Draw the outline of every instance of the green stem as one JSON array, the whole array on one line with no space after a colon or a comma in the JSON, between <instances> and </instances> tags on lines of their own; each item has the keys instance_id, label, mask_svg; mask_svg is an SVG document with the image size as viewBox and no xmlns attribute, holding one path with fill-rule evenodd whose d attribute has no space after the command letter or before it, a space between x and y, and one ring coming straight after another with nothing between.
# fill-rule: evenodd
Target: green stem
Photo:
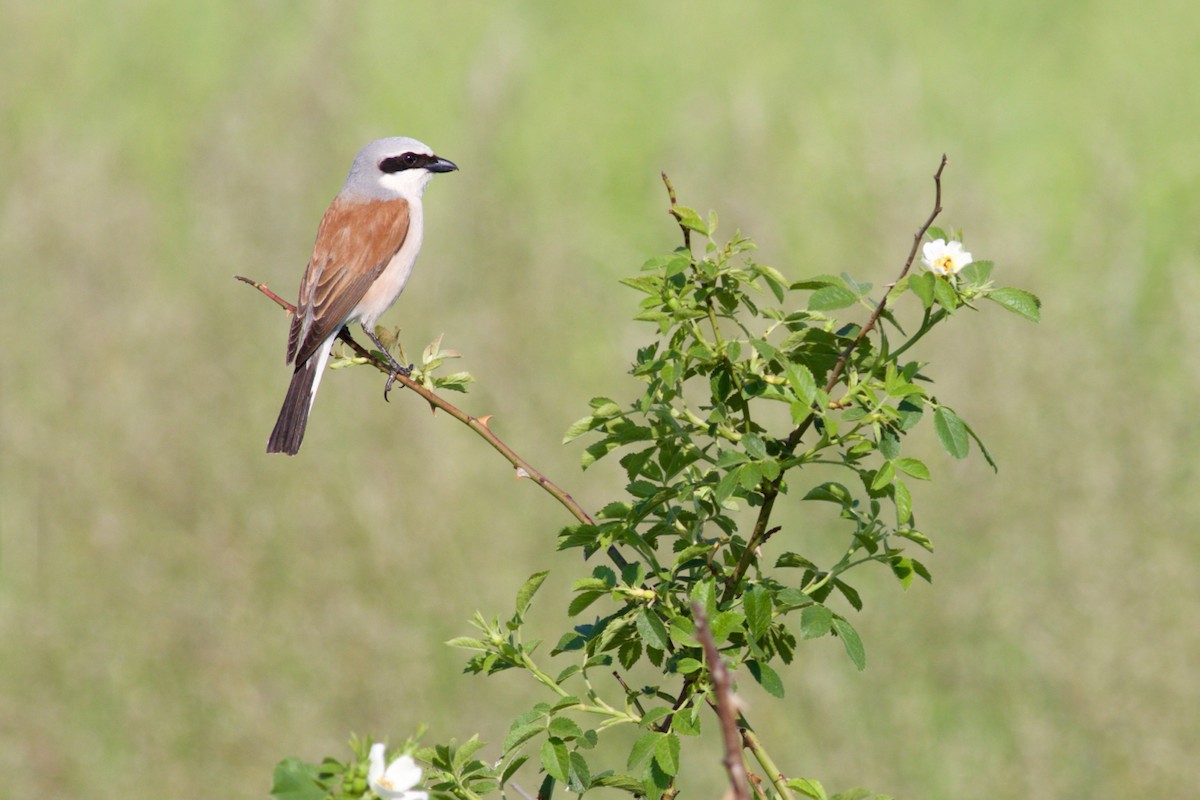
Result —
<instances>
[{"instance_id":1,"label":"green stem","mask_svg":"<svg viewBox=\"0 0 1200 800\"><path fill-rule=\"evenodd\" d=\"M786 785L786 780L753 731L742 727L742 737L744 745L749 749L761 766L782 800L795 800L792 792Z\"/></svg>"}]
</instances>

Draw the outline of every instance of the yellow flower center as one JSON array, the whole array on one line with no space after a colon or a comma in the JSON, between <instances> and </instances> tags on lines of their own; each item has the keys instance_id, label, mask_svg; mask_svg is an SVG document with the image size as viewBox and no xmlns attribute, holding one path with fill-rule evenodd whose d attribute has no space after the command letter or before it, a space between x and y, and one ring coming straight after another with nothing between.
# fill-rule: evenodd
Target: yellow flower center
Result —
<instances>
[{"instance_id":1,"label":"yellow flower center","mask_svg":"<svg viewBox=\"0 0 1200 800\"><path fill-rule=\"evenodd\" d=\"M950 274L954 269L954 259L949 255L943 255L934 261L934 265L935 269L945 275Z\"/></svg>"}]
</instances>

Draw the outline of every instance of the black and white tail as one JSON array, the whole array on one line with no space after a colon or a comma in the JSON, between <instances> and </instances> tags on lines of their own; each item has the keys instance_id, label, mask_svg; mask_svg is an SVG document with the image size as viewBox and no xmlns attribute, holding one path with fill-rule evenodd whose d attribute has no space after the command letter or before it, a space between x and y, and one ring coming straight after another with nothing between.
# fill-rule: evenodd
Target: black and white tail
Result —
<instances>
[{"instance_id":1,"label":"black and white tail","mask_svg":"<svg viewBox=\"0 0 1200 800\"><path fill-rule=\"evenodd\" d=\"M278 418L268 442L267 452L296 455L302 443L311 407L332 345L332 336L307 361L296 367Z\"/></svg>"}]
</instances>

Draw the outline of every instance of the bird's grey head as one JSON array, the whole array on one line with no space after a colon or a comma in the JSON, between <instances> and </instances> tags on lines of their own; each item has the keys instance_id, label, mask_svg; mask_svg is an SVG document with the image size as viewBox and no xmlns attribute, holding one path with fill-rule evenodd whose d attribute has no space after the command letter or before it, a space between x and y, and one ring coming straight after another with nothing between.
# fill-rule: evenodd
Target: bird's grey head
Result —
<instances>
[{"instance_id":1,"label":"bird's grey head","mask_svg":"<svg viewBox=\"0 0 1200 800\"><path fill-rule=\"evenodd\" d=\"M419 200L426 185L435 173L454 171L458 169L453 162L435 155L428 146L417 140L405 137L391 137L373 141L361 149L357 155L342 190L343 195L357 198L387 200L402 197L411 201Z\"/></svg>"}]
</instances>

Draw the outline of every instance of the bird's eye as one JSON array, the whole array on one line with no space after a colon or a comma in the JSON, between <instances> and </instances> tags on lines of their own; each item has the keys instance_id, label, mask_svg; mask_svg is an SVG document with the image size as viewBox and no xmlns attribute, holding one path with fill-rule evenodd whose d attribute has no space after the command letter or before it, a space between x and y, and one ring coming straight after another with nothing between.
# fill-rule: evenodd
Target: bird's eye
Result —
<instances>
[{"instance_id":1,"label":"bird's eye","mask_svg":"<svg viewBox=\"0 0 1200 800\"><path fill-rule=\"evenodd\" d=\"M382 160L379 164L380 171L390 174L405 170L424 166L429 158L413 152L407 152L400 155L390 156Z\"/></svg>"}]
</instances>

